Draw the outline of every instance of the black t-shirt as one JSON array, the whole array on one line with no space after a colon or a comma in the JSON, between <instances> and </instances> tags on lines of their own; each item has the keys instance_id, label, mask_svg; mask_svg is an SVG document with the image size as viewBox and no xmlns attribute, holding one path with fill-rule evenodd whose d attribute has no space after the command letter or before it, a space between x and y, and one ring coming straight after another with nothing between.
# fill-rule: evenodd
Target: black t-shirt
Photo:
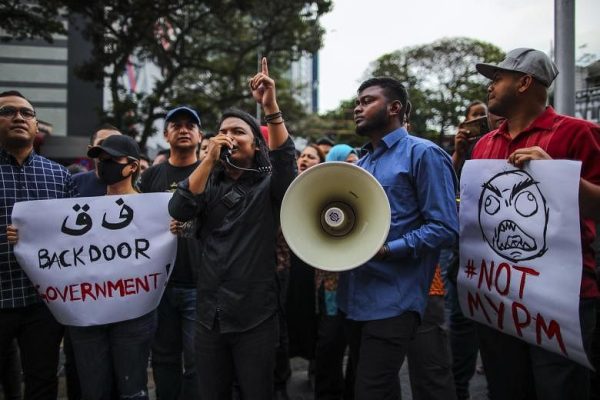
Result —
<instances>
[{"instance_id":1,"label":"black t-shirt","mask_svg":"<svg viewBox=\"0 0 600 400\"><path fill-rule=\"evenodd\" d=\"M107 185L99 180L94 170L90 171L78 173L72 176L72 180L76 185L78 189L79 193L81 197L87 197L102 196L106 195L107 191Z\"/></svg>"},{"instance_id":2,"label":"black t-shirt","mask_svg":"<svg viewBox=\"0 0 600 400\"><path fill-rule=\"evenodd\" d=\"M139 184L139 189L142 193L161 192L167 191L172 192L176 190L178 182L182 181L188 177L195 169L198 166L199 162L183 167L177 167L170 165L168 161L148 168L142 175ZM179 238L178 243L177 254L173 271L169 281L169 285L179 287L194 287L196 280L196 273L193 271L199 261L200 254L198 241L194 239Z\"/></svg>"}]
</instances>

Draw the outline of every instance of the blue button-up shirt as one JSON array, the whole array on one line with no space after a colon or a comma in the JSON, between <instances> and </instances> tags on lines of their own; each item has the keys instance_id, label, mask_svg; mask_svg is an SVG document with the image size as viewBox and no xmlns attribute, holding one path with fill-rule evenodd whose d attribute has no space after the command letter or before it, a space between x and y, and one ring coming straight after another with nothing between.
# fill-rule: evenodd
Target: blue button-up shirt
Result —
<instances>
[{"instance_id":1,"label":"blue button-up shirt","mask_svg":"<svg viewBox=\"0 0 600 400\"><path fill-rule=\"evenodd\" d=\"M391 255L384 261L372 260L353 270L341 273L338 291L338 307L351 319L361 321L382 319L398 316L408 311L416 311L422 316L425 309L429 289L438 260L440 247L452 245L458 236L458 218L456 204L457 181L449 155L430 141L409 135L404 128L399 128L385 136L374 150L370 144L364 147L369 151L357 164L372 174L383 187L389 199L391 210L391 225L387 240Z\"/></svg>"},{"instance_id":2,"label":"blue button-up shirt","mask_svg":"<svg viewBox=\"0 0 600 400\"><path fill-rule=\"evenodd\" d=\"M6 228L11 222L11 215L14 204L21 201L77 197L78 193L68 171L62 166L32 152L20 166L13 156L7 153L4 149L0 149L0 185L2 192L0 196L0 309L14 308L27 306L41 301L33 285L17 262L13 250L13 246L7 242L6 233Z\"/></svg>"}]
</instances>

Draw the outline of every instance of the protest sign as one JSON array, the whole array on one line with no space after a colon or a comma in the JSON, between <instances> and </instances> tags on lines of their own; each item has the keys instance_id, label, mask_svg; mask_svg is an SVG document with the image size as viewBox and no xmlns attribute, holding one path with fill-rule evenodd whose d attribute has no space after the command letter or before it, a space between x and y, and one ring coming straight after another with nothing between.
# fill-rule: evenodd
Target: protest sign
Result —
<instances>
[{"instance_id":1,"label":"protest sign","mask_svg":"<svg viewBox=\"0 0 600 400\"><path fill-rule=\"evenodd\" d=\"M164 193L125 195L19 202L14 205L12 223L17 227L19 239L14 249L16 258L57 320L64 325L83 326L98 325L132 319L148 313L158 305L174 263L177 245L176 237L169 230L168 202L172 194Z\"/></svg>"},{"instance_id":2,"label":"protest sign","mask_svg":"<svg viewBox=\"0 0 600 400\"><path fill-rule=\"evenodd\" d=\"M581 163L576 161L556 160L532 161L523 169L518 169L503 160L472 160L465 163L461 177L460 226L460 265L458 277L459 301L464 315L532 344L563 355L585 366L590 365L583 349L579 317L579 299L582 271L582 255L579 216L578 193Z\"/></svg>"}]
</instances>

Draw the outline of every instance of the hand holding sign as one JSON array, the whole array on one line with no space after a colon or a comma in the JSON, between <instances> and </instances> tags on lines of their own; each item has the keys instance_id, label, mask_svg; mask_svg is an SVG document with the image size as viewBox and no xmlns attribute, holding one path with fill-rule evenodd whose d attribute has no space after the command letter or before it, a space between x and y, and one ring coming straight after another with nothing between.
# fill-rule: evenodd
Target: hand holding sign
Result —
<instances>
[{"instance_id":1,"label":"hand holding sign","mask_svg":"<svg viewBox=\"0 0 600 400\"><path fill-rule=\"evenodd\" d=\"M525 161L538 160L551 160L552 158L541 148L537 146L519 149L513 152L508 158L508 162L516 166L516 167L523 168Z\"/></svg>"},{"instance_id":2,"label":"hand holding sign","mask_svg":"<svg viewBox=\"0 0 600 400\"><path fill-rule=\"evenodd\" d=\"M7 240L11 245L15 245L18 241L18 232L17 228L13 225L8 225L6 235L7 233Z\"/></svg>"},{"instance_id":3,"label":"hand holding sign","mask_svg":"<svg viewBox=\"0 0 600 400\"><path fill-rule=\"evenodd\" d=\"M66 325L85 326L116 322L139 317L154 309L158 304L174 262L177 244L176 237L167 229L170 219L167 208L171 193L153 193L130 196L106 196L87 198L28 201L16 203L12 215L13 226L7 227L7 239L13 244L17 243L14 249L19 264L27 274L42 299L59 322Z\"/></svg>"},{"instance_id":4,"label":"hand holding sign","mask_svg":"<svg viewBox=\"0 0 600 400\"><path fill-rule=\"evenodd\" d=\"M172 234L177 235L181 234L183 223L174 219L171 219L169 226L169 228Z\"/></svg>"},{"instance_id":5,"label":"hand holding sign","mask_svg":"<svg viewBox=\"0 0 600 400\"><path fill-rule=\"evenodd\" d=\"M524 165L524 169L516 169L502 160L473 160L465 162L461 180L460 234L460 268L458 278L459 301L465 315L500 331L567 357L585 366L589 365L582 343L579 319L579 300L582 260L579 219L576 210L581 163L567 160L556 160L549 162L530 162L530 160L546 159L547 154L538 146L514 152L511 156L511 163Z\"/></svg>"}]
</instances>

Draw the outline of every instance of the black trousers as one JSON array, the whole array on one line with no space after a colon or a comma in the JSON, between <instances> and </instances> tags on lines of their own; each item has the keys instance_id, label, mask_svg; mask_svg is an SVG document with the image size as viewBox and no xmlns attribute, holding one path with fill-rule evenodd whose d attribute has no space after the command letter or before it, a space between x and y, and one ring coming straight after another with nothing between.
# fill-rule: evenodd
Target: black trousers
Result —
<instances>
[{"instance_id":1,"label":"black trousers","mask_svg":"<svg viewBox=\"0 0 600 400\"><path fill-rule=\"evenodd\" d=\"M590 370L583 366L562 356L498 331L482 324L478 324L478 331L480 342L480 350L488 384L490 400L576 400L589 398L589 389ZM583 344L588 354L595 325L595 299L581 299L580 304L580 319Z\"/></svg>"},{"instance_id":2,"label":"black trousers","mask_svg":"<svg viewBox=\"0 0 600 400\"><path fill-rule=\"evenodd\" d=\"M590 400L600 400L600 299L596 299L596 326L593 335L592 341L592 345L590 357L590 361L596 370L595 372L590 372Z\"/></svg>"},{"instance_id":3,"label":"black trousers","mask_svg":"<svg viewBox=\"0 0 600 400\"><path fill-rule=\"evenodd\" d=\"M453 400L457 398L452 371L448 337L444 324L444 298L440 296L429 296L422 323L418 328L414 340L410 343L407 355L410 383L412 394L414 400L435 400L440 399Z\"/></svg>"},{"instance_id":4,"label":"black trousers","mask_svg":"<svg viewBox=\"0 0 600 400\"><path fill-rule=\"evenodd\" d=\"M199 391L203 400L231 400L234 377L239 385L240 397L245 400L261 400L270 399L273 394L273 374L275 362L275 351L278 341L278 320L277 316L272 316L257 326L245 332L221 333L217 325L214 329L209 329L200 324L197 325L196 336L196 366L199 385Z\"/></svg>"},{"instance_id":5,"label":"black trousers","mask_svg":"<svg viewBox=\"0 0 600 400\"><path fill-rule=\"evenodd\" d=\"M81 386L77 370L75 356L73 346L69 329L65 329L64 334L63 345L65 377L67 389L67 400L82 400ZM113 382L111 392L111 399L115 400L119 400L119 397L116 386Z\"/></svg>"},{"instance_id":6,"label":"black trousers","mask_svg":"<svg viewBox=\"0 0 600 400\"><path fill-rule=\"evenodd\" d=\"M286 391L288 382L292 374L289 353L289 339L287 321L285 313L289 281L290 272L287 268L277 272L279 288L279 295L280 309L278 314L279 326L279 343L276 349L274 376L274 389L277 391Z\"/></svg>"},{"instance_id":7,"label":"black trousers","mask_svg":"<svg viewBox=\"0 0 600 400\"><path fill-rule=\"evenodd\" d=\"M350 346L351 358L355 366L356 375L355 400L398 400L400 396L400 387L398 377L399 371L406 356L410 342L414 338L420 319L416 312L405 312L399 316L380 320L362 321L345 320L345 327Z\"/></svg>"},{"instance_id":8,"label":"black trousers","mask_svg":"<svg viewBox=\"0 0 600 400\"><path fill-rule=\"evenodd\" d=\"M44 304L37 304L30 306L13 309L0 309L0 377L3 373L2 367L5 363L6 353L15 337L19 346L25 386L25 400L39 400L53 399L57 397L58 384L57 375L60 342L62 338L64 329L54 318Z\"/></svg>"},{"instance_id":9,"label":"black trousers","mask_svg":"<svg viewBox=\"0 0 600 400\"><path fill-rule=\"evenodd\" d=\"M21 400L21 364L19 354L17 341L13 340L8 348L4 350L3 364L0 368L2 370L2 374L0 377L0 383L2 387L5 400Z\"/></svg>"},{"instance_id":10,"label":"black trousers","mask_svg":"<svg viewBox=\"0 0 600 400\"><path fill-rule=\"evenodd\" d=\"M338 314L334 316L321 315L318 332L315 361L315 400L353 400L354 372L350 359L344 376L343 361L348 342L344 330L344 318Z\"/></svg>"}]
</instances>

